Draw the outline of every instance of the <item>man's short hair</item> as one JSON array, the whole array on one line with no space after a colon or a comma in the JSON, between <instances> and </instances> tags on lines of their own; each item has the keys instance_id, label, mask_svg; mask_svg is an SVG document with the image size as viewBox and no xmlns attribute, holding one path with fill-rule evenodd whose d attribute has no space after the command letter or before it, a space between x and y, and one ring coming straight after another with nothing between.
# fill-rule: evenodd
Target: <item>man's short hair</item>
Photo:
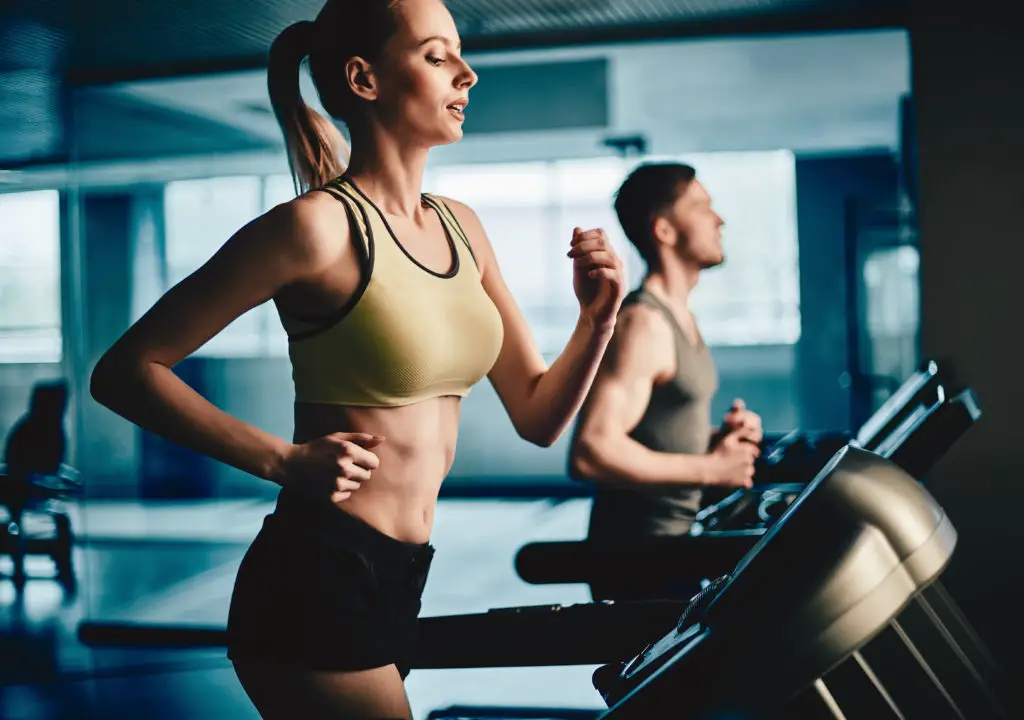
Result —
<instances>
[{"instance_id":1,"label":"man's short hair","mask_svg":"<svg viewBox=\"0 0 1024 720\"><path fill-rule=\"evenodd\" d=\"M656 243L653 234L653 224L655 216L667 211L695 178L696 172L693 167L680 163L652 163L643 163L635 168L623 182L615 195L614 208L624 233L649 267L657 267L659 263Z\"/></svg>"}]
</instances>

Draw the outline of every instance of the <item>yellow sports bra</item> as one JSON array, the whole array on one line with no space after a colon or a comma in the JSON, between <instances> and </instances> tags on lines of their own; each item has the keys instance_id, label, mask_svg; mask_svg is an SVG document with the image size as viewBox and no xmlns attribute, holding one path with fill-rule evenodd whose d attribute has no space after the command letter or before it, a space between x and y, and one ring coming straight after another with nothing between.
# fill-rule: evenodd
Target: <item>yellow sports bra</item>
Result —
<instances>
[{"instance_id":1,"label":"yellow sports bra","mask_svg":"<svg viewBox=\"0 0 1024 720\"><path fill-rule=\"evenodd\" d=\"M436 273L417 262L400 243L380 210L344 175L321 188L346 205L354 242L361 243L365 253L361 283L351 298L333 317L310 321L279 314L288 336L296 401L361 406L398 406L445 395L466 396L471 386L483 378L493 366L503 342L503 324L497 309L483 288L469 241L449 208L440 200L424 194L424 201L439 215L453 258L448 273Z\"/></svg>"}]
</instances>

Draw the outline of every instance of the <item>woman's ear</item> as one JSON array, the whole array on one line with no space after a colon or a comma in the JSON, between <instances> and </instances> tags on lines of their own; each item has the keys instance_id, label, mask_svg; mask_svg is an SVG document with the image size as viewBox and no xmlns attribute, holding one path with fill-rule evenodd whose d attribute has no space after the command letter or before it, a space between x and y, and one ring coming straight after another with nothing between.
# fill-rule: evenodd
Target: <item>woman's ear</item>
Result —
<instances>
[{"instance_id":1,"label":"woman's ear","mask_svg":"<svg viewBox=\"0 0 1024 720\"><path fill-rule=\"evenodd\" d=\"M352 57L345 64L345 77L350 89L356 96L369 101L375 101L378 96L378 85L371 64L359 57Z\"/></svg>"}]
</instances>

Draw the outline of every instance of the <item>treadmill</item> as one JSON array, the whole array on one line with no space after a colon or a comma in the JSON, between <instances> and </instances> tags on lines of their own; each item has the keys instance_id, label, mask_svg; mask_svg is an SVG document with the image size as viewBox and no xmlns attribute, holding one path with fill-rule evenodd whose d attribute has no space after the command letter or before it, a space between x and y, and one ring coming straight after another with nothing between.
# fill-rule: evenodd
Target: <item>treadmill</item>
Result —
<instances>
[{"instance_id":1,"label":"treadmill","mask_svg":"<svg viewBox=\"0 0 1024 720\"><path fill-rule=\"evenodd\" d=\"M601 717L617 720L660 717L666 708L685 702L685 717L705 720L724 718L1001 718L1020 717L1019 698L939 582L956 546L957 534L947 515L922 486L892 462L850 445L838 452L728 576L721 577L693 600L677 625L626 662L607 664L594 673L594 683L610 707Z\"/></svg>"},{"instance_id":2,"label":"treadmill","mask_svg":"<svg viewBox=\"0 0 1024 720\"><path fill-rule=\"evenodd\" d=\"M840 450L728 574L718 578L688 602L591 603L582 605L496 609L484 614L423 618L416 668L599 664L592 681L608 706L606 711L463 707L433 712L431 718L605 718L617 720L682 716L702 720L733 718L825 718L926 720L1020 718L1012 689L938 581L953 554L958 536L950 520L921 483L881 456L849 445ZM186 647L223 644L225 630L83 622L78 636L88 645L153 645Z\"/></svg>"}]
</instances>

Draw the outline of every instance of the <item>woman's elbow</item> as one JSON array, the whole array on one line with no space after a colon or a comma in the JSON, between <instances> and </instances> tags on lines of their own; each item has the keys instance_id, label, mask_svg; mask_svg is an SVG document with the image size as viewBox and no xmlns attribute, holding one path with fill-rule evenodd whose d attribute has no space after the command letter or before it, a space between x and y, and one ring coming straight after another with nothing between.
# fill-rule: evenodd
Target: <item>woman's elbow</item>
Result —
<instances>
[{"instance_id":1,"label":"woman's elbow","mask_svg":"<svg viewBox=\"0 0 1024 720\"><path fill-rule=\"evenodd\" d=\"M521 427L517 429L519 436L524 440L539 447L546 448L550 447L557 441L561 434L561 431L549 431L542 428Z\"/></svg>"},{"instance_id":2,"label":"woman's elbow","mask_svg":"<svg viewBox=\"0 0 1024 720\"><path fill-rule=\"evenodd\" d=\"M109 353L102 356L93 369L90 378L89 388L91 397L98 403L109 408L117 405L133 383L133 379L139 376L138 366L134 363L126 362Z\"/></svg>"},{"instance_id":3,"label":"woman's elbow","mask_svg":"<svg viewBox=\"0 0 1024 720\"><path fill-rule=\"evenodd\" d=\"M110 361L105 356L97 364L91 373L89 386L90 394L94 401L105 407L110 408L117 403L118 387L117 377L118 373L114 370Z\"/></svg>"}]
</instances>

